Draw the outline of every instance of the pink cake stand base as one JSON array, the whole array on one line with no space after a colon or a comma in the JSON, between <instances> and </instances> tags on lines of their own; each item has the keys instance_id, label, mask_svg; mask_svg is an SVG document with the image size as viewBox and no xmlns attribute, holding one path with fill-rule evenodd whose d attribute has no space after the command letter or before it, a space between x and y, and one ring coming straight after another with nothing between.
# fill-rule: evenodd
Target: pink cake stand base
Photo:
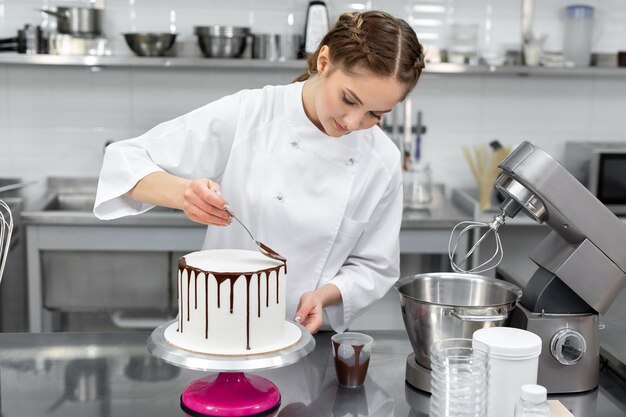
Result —
<instances>
[{"instance_id":1,"label":"pink cake stand base","mask_svg":"<svg viewBox=\"0 0 626 417\"><path fill-rule=\"evenodd\" d=\"M271 416L280 406L281 398L278 388L268 379L252 374L247 375L242 372L220 372L220 373L197 379L187 386L181 396L181 408L190 416L236 417L245 416Z\"/></svg>"}]
</instances>

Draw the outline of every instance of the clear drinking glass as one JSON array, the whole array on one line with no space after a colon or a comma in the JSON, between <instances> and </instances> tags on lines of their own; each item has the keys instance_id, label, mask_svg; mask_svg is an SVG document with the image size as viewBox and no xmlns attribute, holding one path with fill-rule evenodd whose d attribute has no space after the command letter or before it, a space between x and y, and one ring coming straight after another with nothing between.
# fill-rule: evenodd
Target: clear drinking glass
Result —
<instances>
[{"instance_id":1,"label":"clear drinking glass","mask_svg":"<svg viewBox=\"0 0 626 417\"><path fill-rule=\"evenodd\" d=\"M488 385L488 347L482 344L478 345L470 339L456 338L442 340L434 343L430 348L431 372L431 417L483 417L487 416Z\"/></svg>"},{"instance_id":2,"label":"clear drinking glass","mask_svg":"<svg viewBox=\"0 0 626 417\"><path fill-rule=\"evenodd\" d=\"M427 208L432 201L432 172L429 164L411 164L408 171L405 172L404 177L404 189L405 207L413 209L422 209Z\"/></svg>"},{"instance_id":3,"label":"clear drinking glass","mask_svg":"<svg viewBox=\"0 0 626 417\"><path fill-rule=\"evenodd\" d=\"M339 384L346 387L359 387L364 383L369 364L373 338L365 334L354 332L348 332L340 334L335 334L331 339L334 362Z\"/></svg>"}]
</instances>

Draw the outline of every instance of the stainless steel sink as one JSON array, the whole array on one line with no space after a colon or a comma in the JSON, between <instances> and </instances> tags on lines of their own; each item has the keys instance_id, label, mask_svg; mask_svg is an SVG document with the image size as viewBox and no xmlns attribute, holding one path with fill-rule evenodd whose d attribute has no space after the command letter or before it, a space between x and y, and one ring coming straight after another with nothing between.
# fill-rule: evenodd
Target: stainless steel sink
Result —
<instances>
[{"instance_id":1,"label":"stainless steel sink","mask_svg":"<svg viewBox=\"0 0 626 417\"><path fill-rule=\"evenodd\" d=\"M96 196L92 193L79 193L72 192L68 193L59 193L55 195L43 206L42 211L51 212L62 212L66 211L73 212L92 212L94 205ZM145 214L156 213L169 213L180 212L175 209L156 206Z\"/></svg>"},{"instance_id":2,"label":"stainless steel sink","mask_svg":"<svg viewBox=\"0 0 626 417\"><path fill-rule=\"evenodd\" d=\"M101 227L112 226L180 226L207 227L200 224L189 221L181 210L156 206L145 213L135 216L127 216L113 220L102 221L94 216L93 211L96 196L95 187L85 187L81 189L53 190L51 194L33 209L25 210L22 214L25 224L86 225L92 225Z\"/></svg>"},{"instance_id":3,"label":"stainless steel sink","mask_svg":"<svg viewBox=\"0 0 626 417\"><path fill-rule=\"evenodd\" d=\"M93 210L95 199L95 194L77 193L69 193L65 194L56 194L53 198L48 201L42 209L44 211L84 211L88 212Z\"/></svg>"}]
</instances>

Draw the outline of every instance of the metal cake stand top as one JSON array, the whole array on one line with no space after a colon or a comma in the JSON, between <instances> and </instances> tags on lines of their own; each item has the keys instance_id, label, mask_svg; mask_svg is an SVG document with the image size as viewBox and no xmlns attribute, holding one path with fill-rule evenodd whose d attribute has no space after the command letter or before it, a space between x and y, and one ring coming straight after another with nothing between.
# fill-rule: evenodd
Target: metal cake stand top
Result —
<instances>
[{"instance_id":1,"label":"metal cake stand top","mask_svg":"<svg viewBox=\"0 0 626 417\"><path fill-rule=\"evenodd\" d=\"M188 351L173 345L166 340L164 335L165 329L176 321L174 320L163 324L156 328L149 337L147 347L150 352L155 356L170 364L188 369L204 371L240 372L250 370L261 370L282 367L296 362L314 350L315 346L315 340L308 330L298 323L293 323L301 330L301 338L297 343L281 350L261 354L232 356L224 355L213 355Z\"/></svg>"}]
</instances>

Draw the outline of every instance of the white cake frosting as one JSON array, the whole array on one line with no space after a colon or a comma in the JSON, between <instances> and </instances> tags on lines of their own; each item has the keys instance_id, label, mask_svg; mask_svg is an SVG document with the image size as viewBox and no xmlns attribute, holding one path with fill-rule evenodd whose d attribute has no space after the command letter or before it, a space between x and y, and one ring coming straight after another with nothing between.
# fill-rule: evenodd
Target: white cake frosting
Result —
<instances>
[{"instance_id":1,"label":"white cake frosting","mask_svg":"<svg viewBox=\"0 0 626 417\"><path fill-rule=\"evenodd\" d=\"M179 259L178 277L178 297L179 307L178 320L166 330L165 337L170 343L187 350L204 353L219 354L242 354L264 352L278 347L277 342L283 339L285 328L286 262L270 258L256 251L223 249L194 252Z\"/></svg>"}]
</instances>

